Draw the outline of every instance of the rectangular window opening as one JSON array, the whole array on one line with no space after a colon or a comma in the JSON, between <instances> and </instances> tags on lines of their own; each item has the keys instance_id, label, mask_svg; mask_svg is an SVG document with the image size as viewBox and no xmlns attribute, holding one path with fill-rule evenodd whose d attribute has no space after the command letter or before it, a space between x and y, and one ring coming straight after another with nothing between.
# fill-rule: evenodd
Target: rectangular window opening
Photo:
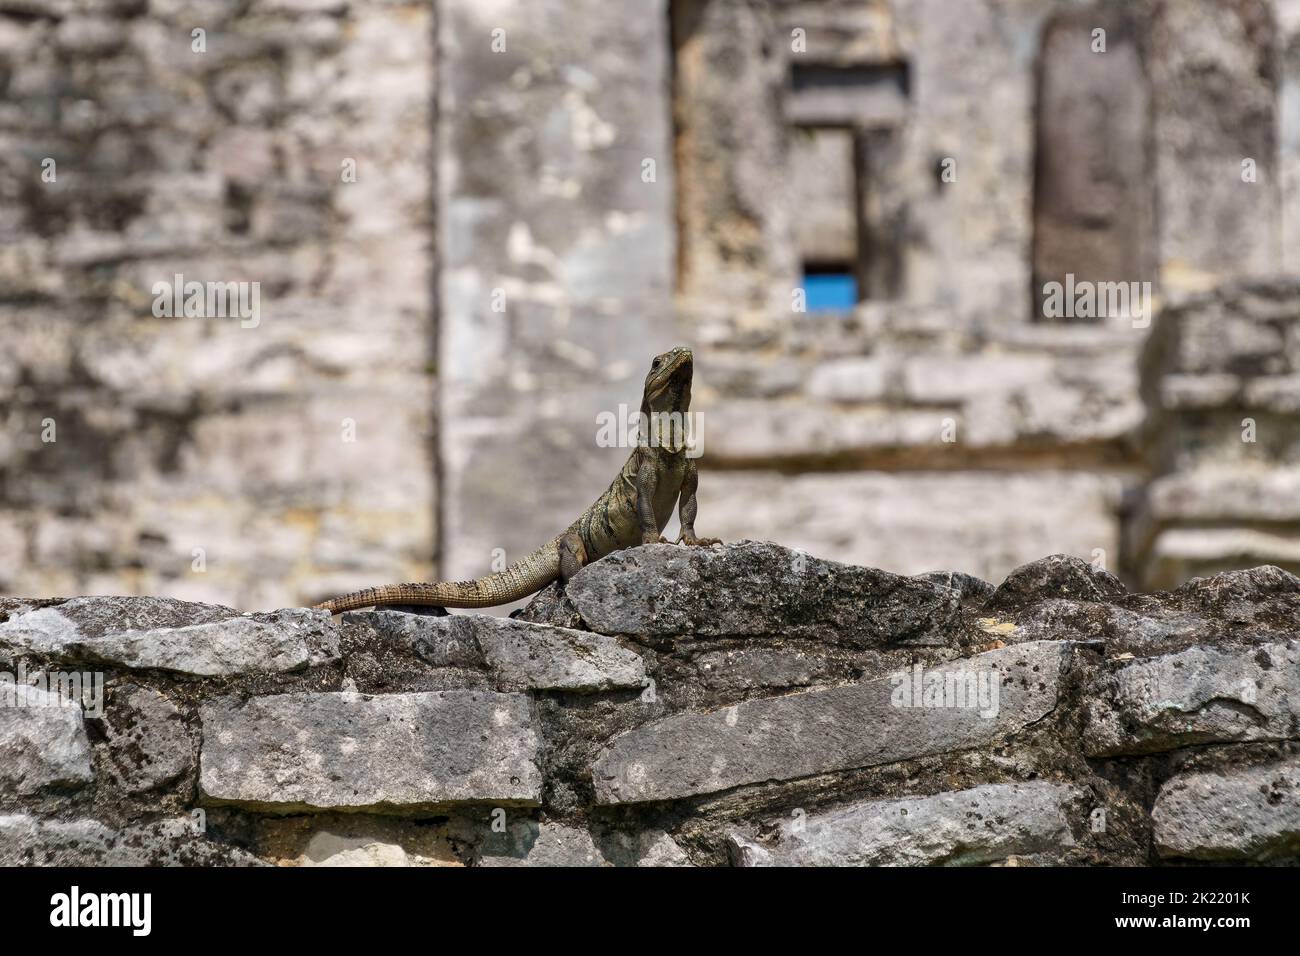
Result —
<instances>
[{"instance_id":1,"label":"rectangular window opening","mask_svg":"<svg viewBox=\"0 0 1300 956\"><path fill-rule=\"evenodd\" d=\"M860 302L858 281L849 263L805 263L802 282L806 298L806 307L809 312L850 311Z\"/></svg>"}]
</instances>

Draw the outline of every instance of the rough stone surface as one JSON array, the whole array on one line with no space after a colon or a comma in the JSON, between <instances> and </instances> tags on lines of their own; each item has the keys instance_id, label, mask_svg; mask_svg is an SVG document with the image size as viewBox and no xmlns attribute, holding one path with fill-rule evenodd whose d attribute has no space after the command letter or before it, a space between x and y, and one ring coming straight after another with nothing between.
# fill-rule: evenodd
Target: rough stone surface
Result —
<instances>
[{"instance_id":1,"label":"rough stone surface","mask_svg":"<svg viewBox=\"0 0 1300 956\"><path fill-rule=\"evenodd\" d=\"M685 852L664 832L651 830L632 836L616 832L606 833L548 823L538 824L530 821L511 825L505 832L491 835L484 843L477 865L488 867L599 867L603 866L674 867L691 865Z\"/></svg>"},{"instance_id":2,"label":"rough stone surface","mask_svg":"<svg viewBox=\"0 0 1300 956\"><path fill-rule=\"evenodd\" d=\"M37 608L0 623L0 644L11 653L19 651L58 658L201 676L292 671L338 659L337 638L326 611L291 609L242 616L232 610L200 605L198 613L209 621L180 625L122 627L122 619L152 619L157 611L170 621L185 610L184 602L160 607L154 599L112 598L77 598L60 605ZM104 615L114 615L117 604L124 605L114 627L105 625Z\"/></svg>"},{"instance_id":3,"label":"rough stone surface","mask_svg":"<svg viewBox=\"0 0 1300 956\"><path fill-rule=\"evenodd\" d=\"M1138 582L1145 588L1175 588L1191 577L1271 563L1293 572L1300 568L1295 529L1300 522L1296 483L1300 362L1300 280L1288 278L1238 280L1175 299L1154 329L1143 359L1154 400L1149 431L1156 472L1136 500L1124 533ZM1253 255L1248 245L1234 247L1238 253ZM1216 268L1223 260L1211 255Z\"/></svg>"},{"instance_id":4,"label":"rough stone surface","mask_svg":"<svg viewBox=\"0 0 1300 956\"><path fill-rule=\"evenodd\" d=\"M1063 642L1038 642L985 652L965 662L941 665L930 672L964 684L970 678L997 683L998 699L977 700L973 694L959 707L954 696L933 706L910 706L898 692L911 689L911 672L858 684L743 702L718 711L672 716L617 737L591 768L598 802L631 803L677 799L772 780L786 780L971 748L1003 739L1046 716L1056 705L1062 673L1071 648Z\"/></svg>"},{"instance_id":5,"label":"rough stone surface","mask_svg":"<svg viewBox=\"0 0 1300 956\"><path fill-rule=\"evenodd\" d=\"M567 628L479 614L460 614L435 617L419 617L380 610L349 615L350 619L370 624L382 637L398 641L435 666L478 666L486 668L503 689L563 690L584 692L643 687L647 680L642 658L615 638Z\"/></svg>"},{"instance_id":6,"label":"rough stone surface","mask_svg":"<svg viewBox=\"0 0 1300 956\"><path fill-rule=\"evenodd\" d=\"M58 693L15 683L0 681L0 794L31 795L50 788L72 788L85 785L92 780L91 753L80 703L71 701Z\"/></svg>"},{"instance_id":7,"label":"rough stone surface","mask_svg":"<svg viewBox=\"0 0 1300 956\"><path fill-rule=\"evenodd\" d=\"M998 587L985 605L992 609L1011 607L1040 599L1044 594L1059 598L1087 601L1111 601L1126 592L1123 584L1113 575L1076 557L1065 555L1054 555L1017 568Z\"/></svg>"},{"instance_id":8,"label":"rough stone surface","mask_svg":"<svg viewBox=\"0 0 1300 956\"><path fill-rule=\"evenodd\" d=\"M251 866L264 865L258 858L243 850L208 840L196 828L191 818L171 818L116 830L94 819L79 819L66 822L39 820L26 814L0 816L0 866Z\"/></svg>"},{"instance_id":9,"label":"rough stone surface","mask_svg":"<svg viewBox=\"0 0 1300 956\"><path fill-rule=\"evenodd\" d=\"M831 562L774 545L745 542L706 549L661 545L633 549L591 564L564 587L550 586L514 618L390 609L350 613L335 621L305 610L243 616L225 607L156 598L0 599L0 677L89 672L104 683L65 708L0 708L0 861L378 866L954 865L1180 865L1189 860L1269 862L1299 858L1286 783L1300 738L1295 712L1300 579L1278 566L1220 572L1160 593L1130 592L1089 561L1058 555L1016 567L997 585L965 573L932 571L910 578ZM256 652L221 656L224 673L139 666L140 654L92 655L125 635L151 635L148 647L211 662L210 640L233 621L254 621L301 634L314 660L293 669L270 669ZM44 691L26 684L13 693L43 700ZM601 632L611 622L631 633Z\"/></svg>"},{"instance_id":10,"label":"rough stone surface","mask_svg":"<svg viewBox=\"0 0 1300 956\"><path fill-rule=\"evenodd\" d=\"M435 9L422 2L126 2L6 3L0 11L0 71L6 78L0 121L4 189L0 204L0 416L6 423L0 449L0 591L30 593L153 593L262 609L289 606L381 580L426 580L433 571L435 468L427 434L435 423L431 347L433 336L431 181L436 162L430 103L436 92ZM155 285L179 274L188 282L258 283L260 319L154 315ZM192 52L190 32L201 21L207 52ZM40 179L45 158L58 163L55 182ZM57 422L57 441L41 440L45 419Z\"/></svg>"},{"instance_id":11,"label":"rough stone surface","mask_svg":"<svg viewBox=\"0 0 1300 956\"><path fill-rule=\"evenodd\" d=\"M781 819L773 839L760 843L743 834L732 833L727 839L735 863L742 866L855 866L966 865L990 863L1010 856L1051 855L1073 844L1069 806L1080 798L1078 792L1067 786L1039 781L1021 784L995 784L959 791L888 801L871 801L849 804L826 813L801 814L797 821Z\"/></svg>"},{"instance_id":12,"label":"rough stone surface","mask_svg":"<svg viewBox=\"0 0 1300 956\"><path fill-rule=\"evenodd\" d=\"M983 603L997 590L992 584L971 574L960 572L928 572L915 577L957 590L960 594L962 602Z\"/></svg>"},{"instance_id":13,"label":"rough stone surface","mask_svg":"<svg viewBox=\"0 0 1300 956\"><path fill-rule=\"evenodd\" d=\"M1182 774L1164 783L1152 811L1156 850L1163 857L1245 862L1300 856L1300 761L1293 759L1274 765L1226 771Z\"/></svg>"},{"instance_id":14,"label":"rough stone surface","mask_svg":"<svg viewBox=\"0 0 1300 956\"><path fill-rule=\"evenodd\" d=\"M106 741L110 771L116 782L127 792L140 793L155 789L188 775L195 762L195 742L184 722L184 713L162 694L148 687L129 684L113 689L101 726Z\"/></svg>"},{"instance_id":15,"label":"rough stone surface","mask_svg":"<svg viewBox=\"0 0 1300 956\"><path fill-rule=\"evenodd\" d=\"M584 867L608 865L588 832L570 827L527 822L512 826L496 840L489 838L478 865L490 867L539 866Z\"/></svg>"},{"instance_id":16,"label":"rough stone surface","mask_svg":"<svg viewBox=\"0 0 1300 956\"><path fill-rule=\"evenodd\" d=\"M377 809L434 807L463 802L537 803L542 780L537 764L539 743L527 697L481 691L449 691L371 696L352 693L292 694L215 702L202 707L203 741L200 786L208 801L283 810L340 808Z\"/></svg>"},{"instance_id":17,"label":"rough stone surface","mask_svg":"<svg viewBox=\"0 0 1300 956\"><path fill-rule=\"evenodd\" d=\"M725 548L681 548L665 544L616 553L581 570L568 584L567 595L590 627L603 633L660 636L687 634L706 636L813 636L858 645L928 640L956 618L959 596L953 589L872 569L839 565L766 542L745 542Z\"/></svg>"},{"instance_id":18,"label":"rough stone surface","mask_svg":"<svg viewBox=\"0 0 1300 956\"><path fill-rule=\"evenodd\" d=\"M1194 647L1176 654L1123 663L1096 684L1087 696L1084 748L1091 756L1153 752L1198 744L1290 739L1300 731L1300 641L1228 650Z\"/></svg>"}]
</instances>

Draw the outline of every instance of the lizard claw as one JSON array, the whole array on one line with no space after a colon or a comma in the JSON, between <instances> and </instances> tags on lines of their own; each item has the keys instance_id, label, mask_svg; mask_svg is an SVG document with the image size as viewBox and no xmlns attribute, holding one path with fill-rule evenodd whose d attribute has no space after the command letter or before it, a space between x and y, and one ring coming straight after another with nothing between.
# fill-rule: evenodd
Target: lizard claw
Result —
<instances>
[{"instance_id":1,"label":"lizard claw","mask_svg":"<svg viewBox=\"0 0 1300 956\"><path fill-rule=\"evenodd\" d=\"M643 545L652 544L666 544L670 542L660 534L644 534L642 542Z\"/></svg>"},{"instance_id":2,"label":"lizard claw","mask_svg":"<svg viewBox=\"0 0 1300 956\"><path fill-rule=\"evenodd\" d=\"M704 538L698 537L693 534L682 533L675 542L687 546L709 546L721 543L720 539L714 538Z\"/></svg>"}]
</instances>

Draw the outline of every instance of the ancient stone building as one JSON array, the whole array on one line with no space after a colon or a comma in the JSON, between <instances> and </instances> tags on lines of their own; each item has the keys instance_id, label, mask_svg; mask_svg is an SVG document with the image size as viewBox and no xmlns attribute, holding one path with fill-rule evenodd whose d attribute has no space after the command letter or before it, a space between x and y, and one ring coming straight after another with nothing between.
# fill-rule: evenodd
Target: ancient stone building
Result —
<instances>
[{"instance_id":1,"label":"ancient stone building","mask_svg":"<svg viewBox=\"0 0 1300 956\"><path fill-rule=\"evenodd\" d=\"M599 446L597 416L632 407L651 355L681 341L697 348L696 407L705 414L700 531L729 539L770 538L821 556L909 573L952 567L993 579L1044 553L1069 552L1143 586L1171 586L1192 573L1266 562L1300 568L1300 285L1284 276L1300 274L1300 3L1290 0L1096 2L896 0L641 0L0 0L0 593L152 593L265 609L379 581L481 574L550 537L607 484L627 450ZM157 289L190 282L259 284L257 320L157 315ZM1126 295L1108 312L1048 293L1052 283Z\"/></svg>"}]
</instances>

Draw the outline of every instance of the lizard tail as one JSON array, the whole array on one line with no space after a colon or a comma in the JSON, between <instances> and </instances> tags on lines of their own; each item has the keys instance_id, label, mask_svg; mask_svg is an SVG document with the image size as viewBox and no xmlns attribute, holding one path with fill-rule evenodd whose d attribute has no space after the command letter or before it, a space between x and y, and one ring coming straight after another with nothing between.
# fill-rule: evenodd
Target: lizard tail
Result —
<instances>
[{"instance_id":1,"label":"lizard tail","mask_svg":"<svg viewBox=\"0 0 1300 956\"><path fill-rule=\"evenodd\" d=\"M335 613L373 606L403 604L464 608L490 607L509 603L534 593L559 577L560 565L557 540L552 542L499 572L472 581L398 584L363 589L313 605Z\"/></svg>"}]
</instances>

